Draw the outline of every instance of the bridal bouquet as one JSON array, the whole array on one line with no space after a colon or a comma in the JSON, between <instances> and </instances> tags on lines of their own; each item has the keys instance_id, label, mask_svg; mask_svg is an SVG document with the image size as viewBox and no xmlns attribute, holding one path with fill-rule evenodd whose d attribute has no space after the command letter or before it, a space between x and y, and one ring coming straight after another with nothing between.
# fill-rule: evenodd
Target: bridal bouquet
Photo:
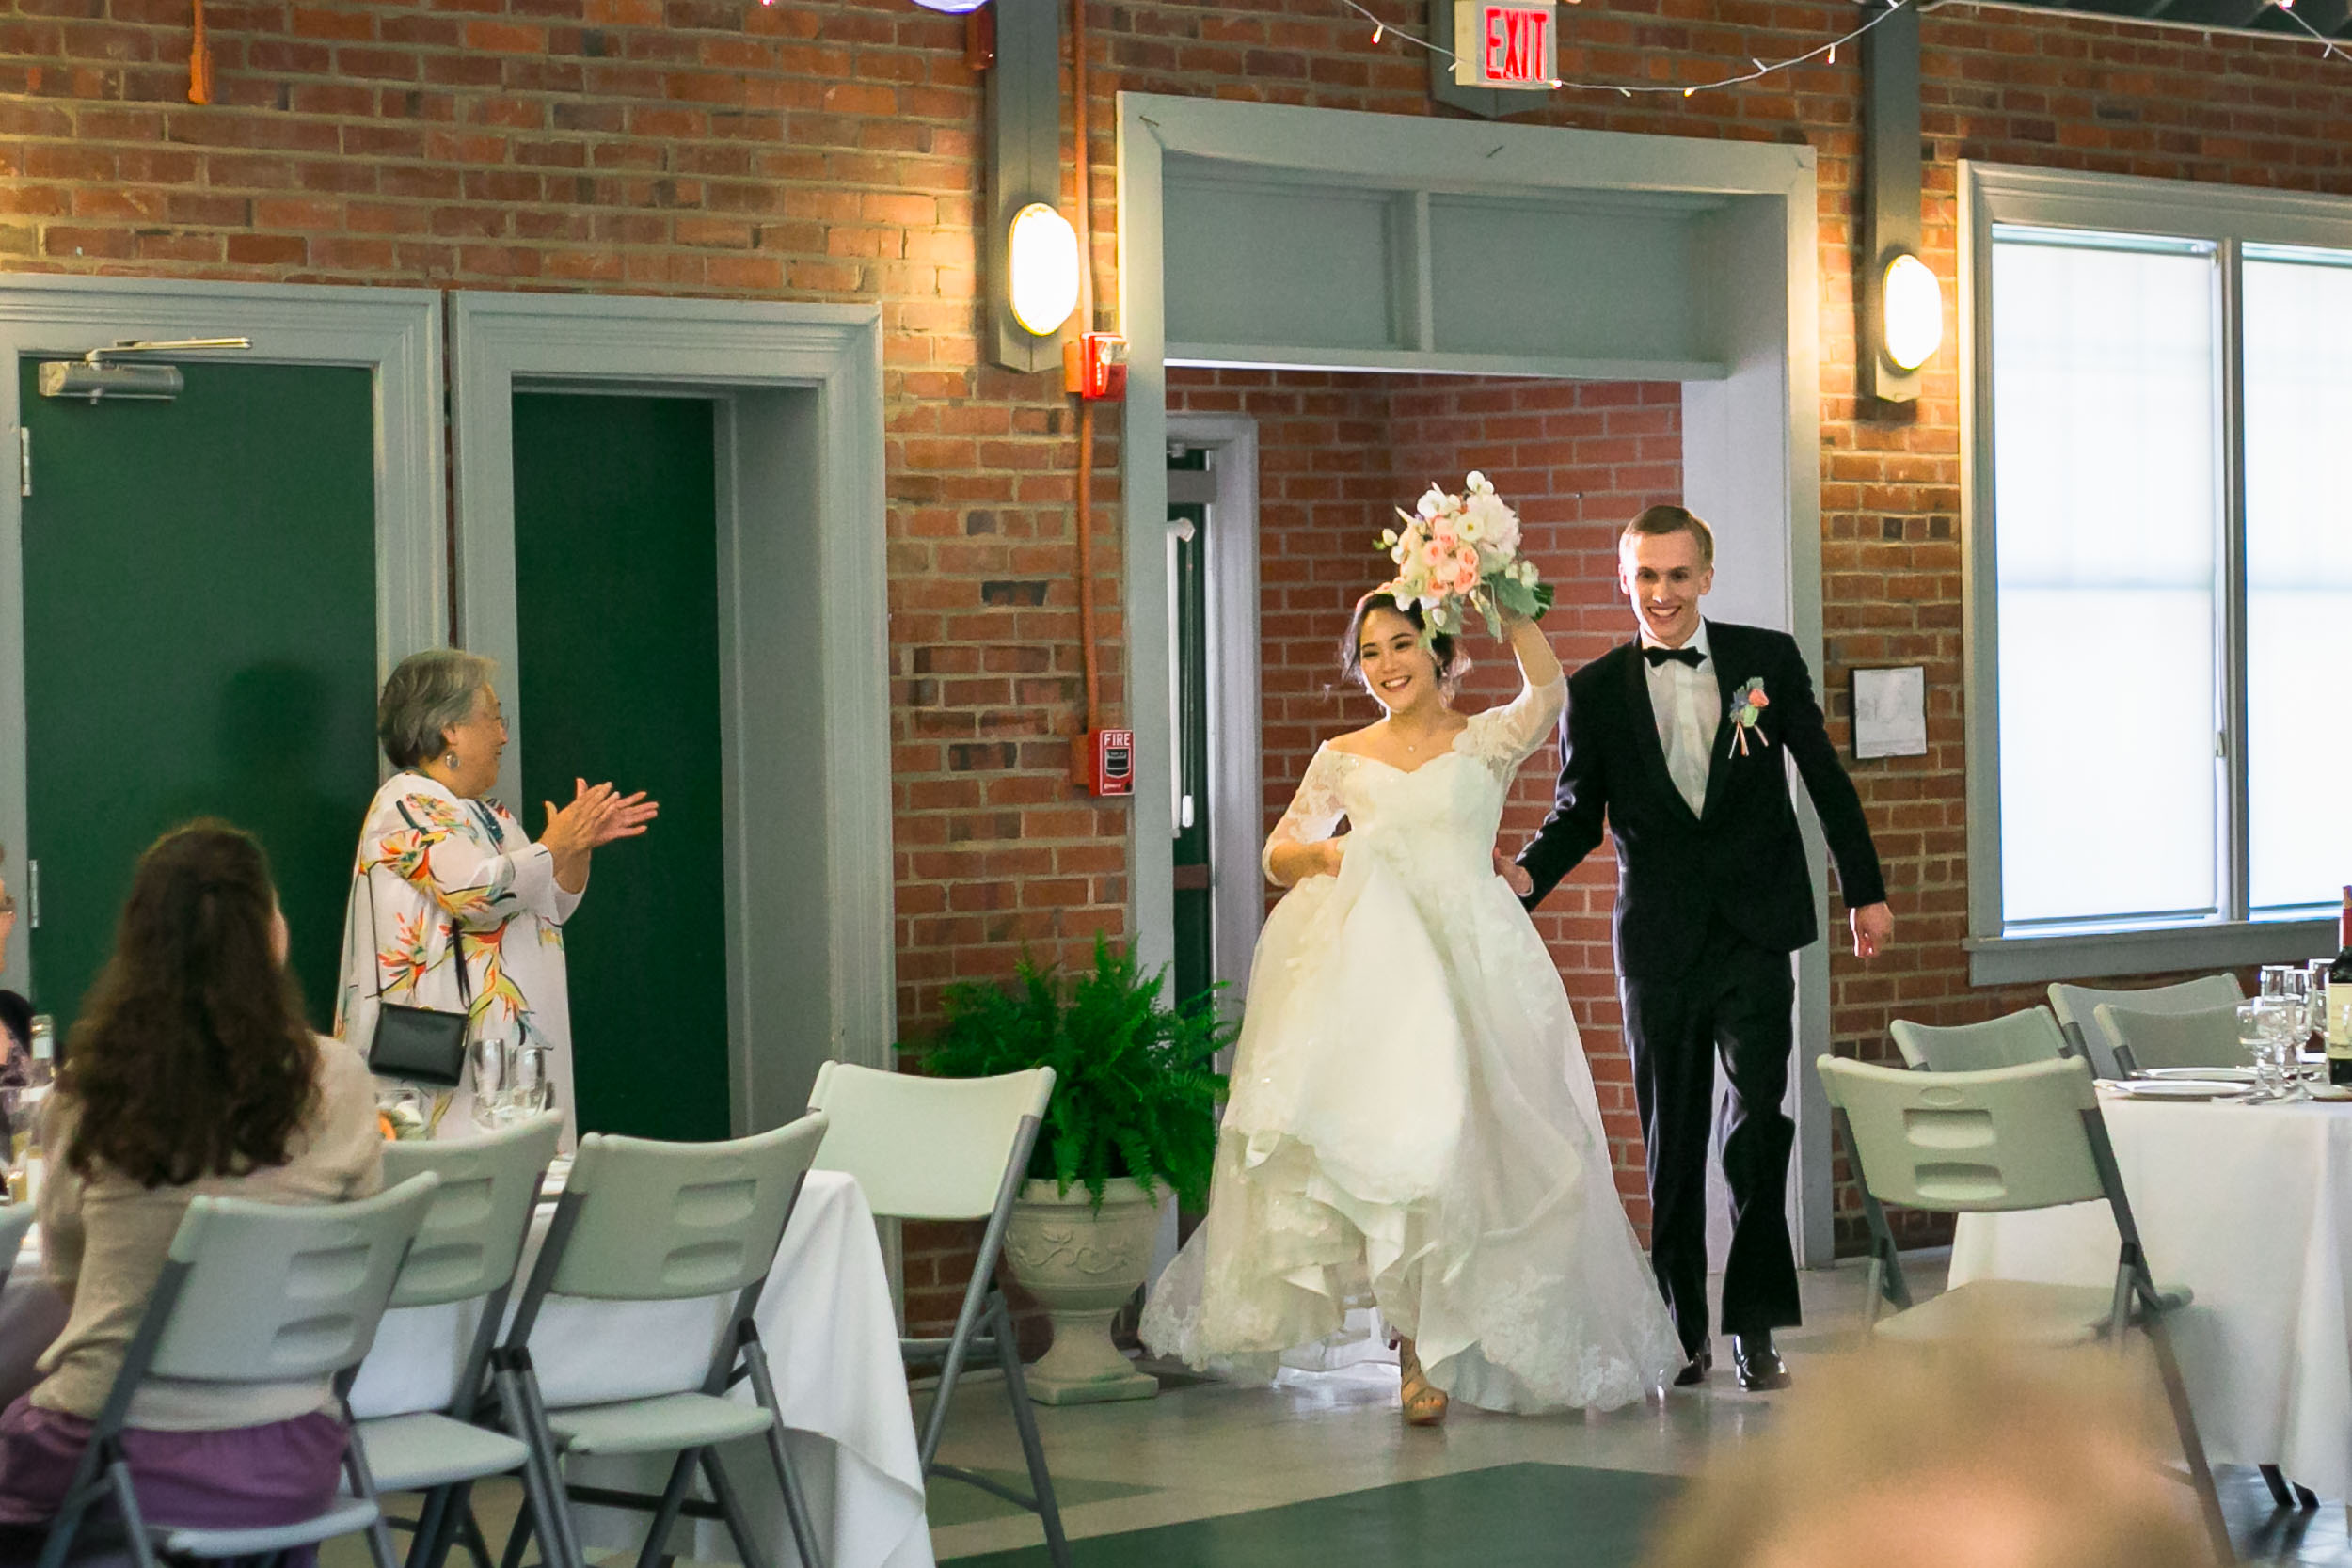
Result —
<instances>
[{"instance_id":1,"label":"bridal bouquet","mask_svg":"<svg viewBox=\"0 0 2352 1568\"><path fill-rule=\"evenodd\" d=\"M1520 554L1520 529L1517 515L1502 501L1484 474L1473 470L1466 477L1466 495L1448 494L1433 486L1421 498L1413 514L1397 512L1404 530L1386 530L1375 543L1398 567L1398 576L1380 589L1402 605L1418 603L1431 633L1459 634L1466 605L1482 614L1490 632L1500 636L1502 612L1540 620L1553 601L1554 589L1539 581L1536 567Z\"/></svg>"}]
</instances>

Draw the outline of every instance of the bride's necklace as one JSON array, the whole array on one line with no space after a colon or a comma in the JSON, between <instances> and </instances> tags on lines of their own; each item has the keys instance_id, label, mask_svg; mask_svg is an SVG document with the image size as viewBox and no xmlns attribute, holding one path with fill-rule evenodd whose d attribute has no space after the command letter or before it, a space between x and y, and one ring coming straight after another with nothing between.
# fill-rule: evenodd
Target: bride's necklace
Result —
<instances>
[{"instance_id":1,"label":"bride's necklace","mask_svg":"<svg viewBox=\"0 0 2352 1568\"><path fill-rule=\"evenodd\" d=\"M1436 738L1435 733L1426 734L1420 739L1409 738L1405 731L1395 725L1393 718L1390 721L1391 733L1409 754L1417 755L1423 744Z\"/></svg>"}]
</instances>

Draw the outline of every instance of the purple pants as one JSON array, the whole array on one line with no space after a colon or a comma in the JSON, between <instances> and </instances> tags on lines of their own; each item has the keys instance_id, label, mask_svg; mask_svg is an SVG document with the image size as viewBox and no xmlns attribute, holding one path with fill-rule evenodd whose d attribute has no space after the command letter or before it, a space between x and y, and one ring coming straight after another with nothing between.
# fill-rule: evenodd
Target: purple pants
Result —
<instances>
[{"instance_id":1,"label":"purple pants","mask_svg":"<svg viewBox=\"0 0 2352 1568\"><path fill-rule=\"evenodd\" d=\"M124 1430L121 1440L142 1513L149 1524L210 1528L265 1527L297 1522L328 1510L337 1496L347 1433L341 1419L322 1411L251 1427L199 1431ZM0 1525L39 1526L56 1516L88 1441L93 1423L82 1417L38 1408L21 1396L0 1415ZM92 1524L112 1523L113 1509L102 1504L88 1515Z\"/></svg>"}]
</instances>

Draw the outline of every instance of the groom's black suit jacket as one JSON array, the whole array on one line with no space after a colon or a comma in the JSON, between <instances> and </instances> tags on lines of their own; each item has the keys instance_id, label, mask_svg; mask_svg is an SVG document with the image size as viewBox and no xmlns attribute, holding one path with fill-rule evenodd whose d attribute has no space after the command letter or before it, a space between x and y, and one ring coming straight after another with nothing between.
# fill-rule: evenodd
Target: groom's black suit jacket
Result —
<instances>
[{"instance_id":1,"label":"groom's black suit jacket","mask_svg":"<svg viewBox=\"0 0 2352 1568\"><path fill-rule=\"evenodd\" d=\"M1687 969L1717 917L1762 948L1793 952L1818 936L1812 882L1782 759L1793 758L1820 818L1849 908L1884 901L1880 866L1856 791L1836 758L1798 644L1782 632L1708 620L1709 660L1723 696L1723 717L1712 742L1704 812L1694 816L1668 774L1638 641L1618 646L1572 674L1562 729L1562 768L1552 812L1518 859L1534 884L1523 902L1532 909L1603 839L1604 822L1615 840L1620 873L1613 930L1620 974L1645 978L1668 978ZM1734 738L1737 696L1752 678L1761 678L1767 702L1743 755Z\"/></svg>"}]
</instances>

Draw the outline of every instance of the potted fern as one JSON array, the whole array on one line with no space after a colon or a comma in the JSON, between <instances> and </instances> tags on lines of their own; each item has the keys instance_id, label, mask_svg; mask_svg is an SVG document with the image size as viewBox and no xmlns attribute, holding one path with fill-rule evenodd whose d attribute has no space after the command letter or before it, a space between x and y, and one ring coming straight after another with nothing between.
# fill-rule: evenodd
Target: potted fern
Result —
<instances>
[{"instance_id":1,"label":"potted fern","mask_svg":"<svg viewBox=\"0 0 2352 1568\"><path fill-rule=\"evenodd\" d=\"M1133 956L1097 936L1091 970L1070 977L1023 958L1010 985L961 982L943 993L941 1026L930 1040L908 1048L929 1074L954 1077L987 1076L1049 1065L1057 1085L1005 1242L1004 1254L1019 1281L1045 1308L1054 1327L1052 1348L1028 1374L1029 1394L1040 1403L1058 1404L1151 1397L1157 1382L1135 1370L1109 1338L1110 1323L1146 1278L1162 1200L1170 1195L1193 1209L1205 1206L1216 1141L1216 1108L1226 1086L1213 1061L1233 1034L1207 994L1173 1007L1161 998L1165 974L1142 974Z\"/></svg>"}]
</instances>

